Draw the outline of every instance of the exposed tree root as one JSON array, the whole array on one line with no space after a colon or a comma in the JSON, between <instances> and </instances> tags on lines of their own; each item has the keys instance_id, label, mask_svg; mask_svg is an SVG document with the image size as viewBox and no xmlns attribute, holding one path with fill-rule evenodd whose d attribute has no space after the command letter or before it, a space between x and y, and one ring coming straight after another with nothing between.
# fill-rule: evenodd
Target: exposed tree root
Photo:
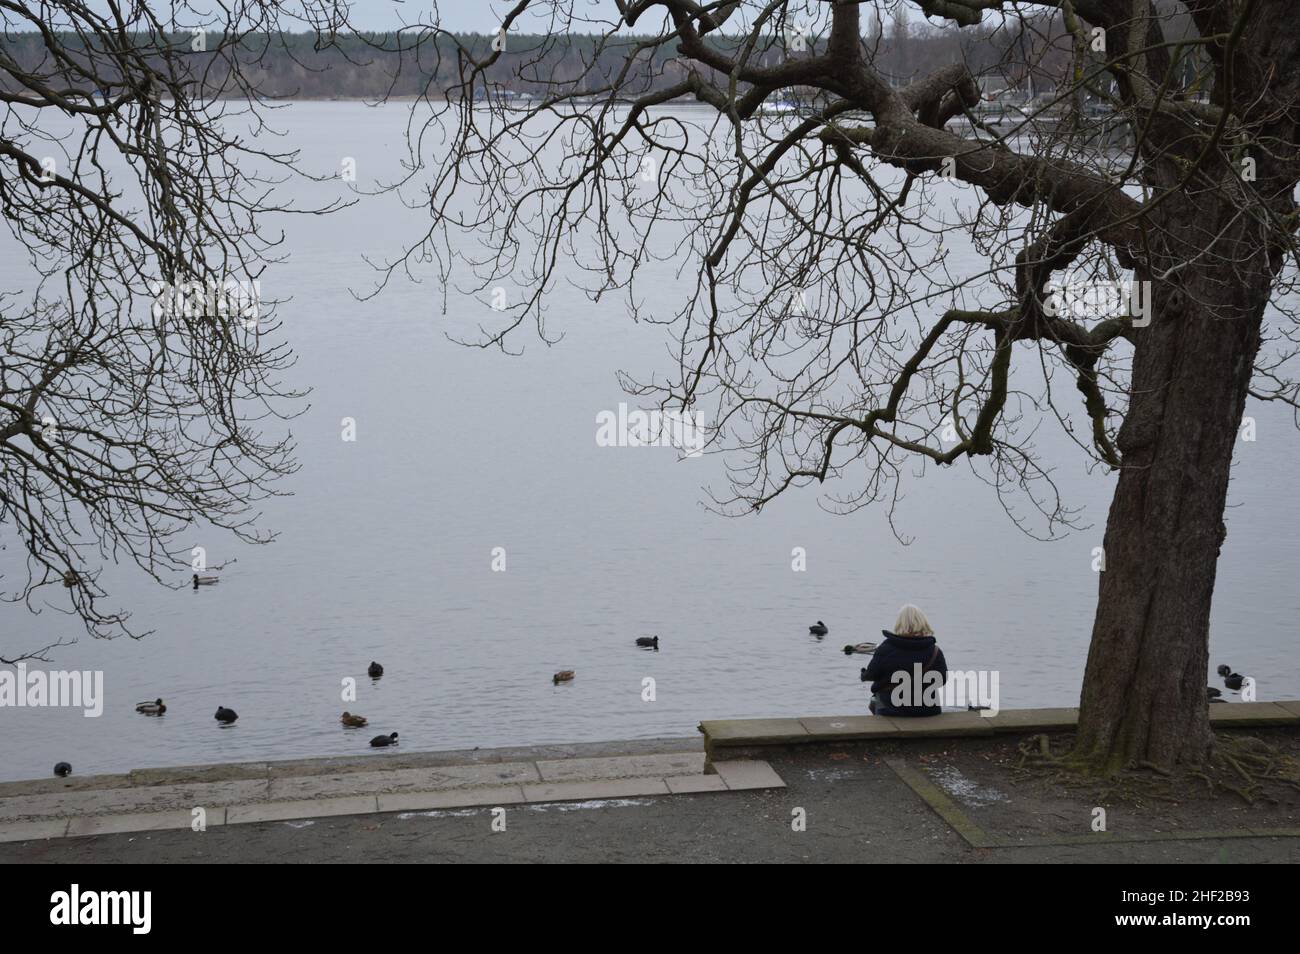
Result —
<instances>
[{"instance_id":1,"label":"exposed tree root","mask_svg":"<svg viewBox=\"0 0 1300 954\"><path fill-rule=\"evenodd\" d=\"M1136 767L1143 768L1153 771L1168 778L1173 776L1173 772L1165 768L1145 760L1141 760L1135 763Z\"/></svg>"},{"instance_id":2,"label":"exposed tree root","mask_svg":"<svg viewBox=\"0 0 1300 954\"><path fill-rule=\"evenodd\" d=\"M1204 764L1170 768L1141 759L1116 772L1099 772L1096 766L1071 752L1072 738L1059 736L1054 752L1052 738L1041 733L1018 742L1019 759L1012 770L1012 781L1017 784L1028 780L1051 783L1073 790L1081 789L1099 803L1125 803L1137 806L1154 801L1180 803L1192 798L1215 798L1229 793L1251 806L1263 803L1277 806L1280 799L1293 803L1300 788L1300 761L1260 738L1235 733L1217 734L1215 748Z\"/></svg>"}]
</instances>

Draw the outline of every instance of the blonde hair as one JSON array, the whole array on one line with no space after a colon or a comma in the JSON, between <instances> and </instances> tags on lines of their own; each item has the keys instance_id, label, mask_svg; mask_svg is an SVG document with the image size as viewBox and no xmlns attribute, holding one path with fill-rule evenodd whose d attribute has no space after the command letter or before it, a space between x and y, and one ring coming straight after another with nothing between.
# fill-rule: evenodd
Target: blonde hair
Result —
<instances>
[{"instance_id":1,"label":"blonde hair","mask_svg":"<svg viewBox=\"0 0 1300 954\"><path fill-rule=\"evenodd\" d=\"M933 636L934 632L924 613L916 606L912 604L905 604L900 608L893 631L894 635L905 636Z\"/></svg>"}]
</instances>

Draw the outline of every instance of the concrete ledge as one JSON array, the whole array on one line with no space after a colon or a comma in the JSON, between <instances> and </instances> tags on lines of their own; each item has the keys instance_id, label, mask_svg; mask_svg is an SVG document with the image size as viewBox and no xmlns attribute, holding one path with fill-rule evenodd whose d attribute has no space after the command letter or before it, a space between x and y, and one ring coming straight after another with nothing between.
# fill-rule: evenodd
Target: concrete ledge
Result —
<instances>
[{"instance_id":1,"label":"concrete ledge","mask_svg":"<svg viewBox=\"0 0 1300 954\"><path fill-rule=\"evenodd\" d=\"M1210 719L1212 726L1221 728L1237 726L1241 727L1283 725L1300 723L1300 714L1291 710L1288 705L1300 705L1295 703L1254 702L1250 703L1220 704L1210 706Z\"/></svg>"},{"instance_id":2,"label":"concrete ledge","mask_svg":"<svg viewBox=\"0 0 1300 954\"><path fill-rule=\"evenodd\" d=\"M0 843L50 839L65 836L71 822L66 818L0 824Z\"/></svg>"},{"instance_id":3,"label":"concrete ledge","mask_svg":"<svg viewBox=\"0 0 1300 954\"><path fill-rule=\"evenodd\" d=\"M532 784L523 786L524 795L528 803L539 803L560 801L593 800L672 794L663 778L636 778L632 779L614 779L590 781L559 782L552 784Z\"/></svg>"},{"instance_id":4,"label":"concrete ledge","mask_svg":"<svg viewBox=\"0 0 1300 954\"><path fill-rule=\"evenodd\" d=\"M47 778L0 782L0 799L11 796L67 793L71 791L139 788L207 782L247 781L411 769L585 758L613 757L702 751L702 742L696 737L557 744L418 752L371 749L368 754L259 762L241 762L183 766L138 768L122 774L75 775L65 778ZM359 734L363 746L366 733Z\"/></svg>"},{"instance_id":5,"label":"concrete ledge","mask_svg":"<svg viewBox=\"0 0 1300 954\"><path fill-rule=\"evenodd\" d=\"M489 786L542 781L542 777L533 763L513 762L414 769L395 769L364 772L347 772L335 775L312 775L297 777L278 777L270 780L268 800L278 801L364 794L389 794L461 788L478 788Z\"/></svg>"},{"instance_id":6,"label":"concrete ledge","mask_svg":"<svg viewBox=\"0 0 1300 954\"><path fill-rule=\"evenodd\" d=\"M533 761L492 761L455 765L441 761L429 767L379 769L375 761L367 762L371 771L345 771L335 774L275 775L256 768L257 777L247 778L248 770L236 767L226 781L213 781L229 770L222 766L185 768L190 783L175 783L182 770L169 770L158 778L168 783L122 787L122 776L102 777L111 787L0 798L0 842L190 829L193 806L205 806L207 827L396 812L421 812L445 809L694 794L785 787L779 776L763 761L724 762L722 774L704 775L704 753L680 749L676 751Z\"/></svg>"},{"instance_id":7,"label":"concrete ledge","mask_svg":"<svg viewBox=\"0 0 1300 954\"><path fill-rule=\"evenodd\" d=\"M65 835L72 837L138 832L183 829L190 829L194 818L190 811L170 811L166 812L128 814L105 816L86 816L69 819ZM226 811L223 807L206 812L205 825L209 828L224 824Z\"/></svg>"},{"instance_id":8,"label":"concrete ledge","mask_svg":"<svg viewBox=\"0 0 1300 954\"><path fill-rule=\"evenodd\" d=\"M734 760L720 762L715 765L717 775L721 777L728 789L733 791L775 788L786 788L785 783L766 762L754 760Z\"/></svg>"},{"instance_id":9,"label":"concrete ledge","mask_svg":"<svg viewBox=\"0 0 1300 954\"><path fill-rule=\"evenodd\" d=\"M608 778L631 778L653 776L663 777L702 774L704 767L704 753L686 753L646 755L603 758L585 758L538 761L536 766L541 778L527 781L557 782L577 779Z\"/></svg>"},{"instance_id":10,"label":"concrete ledge","mask_svg":"<svg viewBox=\"0 0 1300 954\"><path fill-rule=\"evenodd\" d=\"M235 804L267 800L267 781L238 780L226 782L204 782L187 785L175 785L129 788L83 789L61 793L24 796L9 796L0 798L0 822L30 820L46 817L69 817L101 815L144 814L202 806L209 809Z\"/></svg>"},{"instance_id":11,"label":"concrete ledge","mask_svg":"<svg viewBox=\"0 0 1300 954\"><path fill-rule=\"evenodd\" d=\"M675 795L682 794L691 794L722 791L727 791L728 787L722 777L717 774L700 775L669 777L664 779L671 793Z\"/></svg>"},{"instance_id":12,"label":"concrete ledge","mask_svg":"<svg viewBox=\"0 0 1300 954\"><path fill-rule=\"evenodd\" d=\"M73 791L127 788L132 785L130 776L125 774L107 774L78 776L74 775L63 778L48 778L7 782L0 782L0 800L7 797L62 794Z\"/></svg>"},{"instance_id":13,"label":"concrete ledge","mask_svg":"<svg viewBox=\"0 0 1300 954\"><path fill-rule=\"evenodd\" d=\"M1039 708L1037 709L1001 710L996 715L985 718L994 733L1068 731L1076 729L1078 717L1078 708ZM935 718L946 719L949 714L945 713Z\"/></svg>"},{"instance_id":14,"label":"concrete ledge","mask_svg":"<svg viewBox=\"0 0 1300 954\"><path fill-rule=\"evenodd\" d=\"M896 722L903 721L868 715L866 716L837 716L804 718L799 720L809 737L808 742L817 739L840 740L852 740L896 736L900 733Z\"/></svg>"},{"instance_id":15,"label":"concrete ledge","mask_svg":"<svg viewBox=\"0 0 1300 954\"><path fill-rule=\"evenodd\" d=\"M810 733L798 718L776 719L713 720L699 723L707 739L717 745L786 744L793 742L811 741Z\"/></svg>"},{"instance_id":16,"label":"concrete ledge","mask_svg":"<svg viewBox=\"0 0 1300 954\"><path fill-rule=\"evenodd\" d=\"M270 762L238 762L165 768L134 769L128 775L131 786L167 785L238 780L265 780L268 776Z\"/></svg>"},{"instance_id":17,"label":"concrete ledge","mask_svg":"<svg viewBox=\"0 0 1300 954\"><path fill-rule=\"evenodd\" d=\"M1077 726L1078 708L1041 708L1037 709L1002 710L991 717L977 712L945 712L933 717L905 718L864 715L823 716L788 719L707 720L698 725L705 738L706 772L719 760L753 755L764 747L931 738L951 738L1000 734L1074 731ZM1209 707L1210 723L1217 728L1300 725L1300 701L1215 704Z\"/></svg>"},{"instance_id":18,"label":"concrete ledge","mask_svg":"<svg viewBox=\"0 0 1300 954\"><path fill-rule=\"evenodd\" d=\"M386 794L378 795L378 811L382 813L391 812L414 812L446 809L491 806L523 803L527 800L521 785L507 785L476 788L457 789L453 791Z\"/></svg>"},{"instance_id":19,"label":"concrete ledge","mask_svg":"<svg viewBox=\"0 0 1300 954\"><path fill-rule=\"evenodd\" d=\"M346 797L276 802L233 806L227 809L226 824L237 824L373 813L378 811L377 796L350 796Z\"/></svg>"},{"instance_id":20,"label":"concrete ledge","mask_svg":"<svg viewBox=\"0 0 1300 954\"><path fill-rule=\"evenodd\" d=\"M976 712L963 712L943 713L938 716L922 718L909 718L885 717L898 728L898 738L918 738L984 736L992 736L997 729L995 717L985 717Z\"/></svg>"}]
</instances>

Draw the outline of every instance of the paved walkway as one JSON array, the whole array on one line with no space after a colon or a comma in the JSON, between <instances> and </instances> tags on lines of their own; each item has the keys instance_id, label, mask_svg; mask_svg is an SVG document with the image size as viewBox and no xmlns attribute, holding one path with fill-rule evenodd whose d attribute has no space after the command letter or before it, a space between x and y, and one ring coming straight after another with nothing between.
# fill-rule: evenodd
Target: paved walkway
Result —
<instances>
[{"instance_id":1,"label":"paved walkway","mask_svg":"<svg viewBox=\"0 0 1300 954\"><path fill-rule=\"evenodd\" d=\"M368 814L736 791L782 787L783 783L763 760L737 760L718 765L713 773L705 774L705 758L695 742L666 745L679 751L647 751L646 744L576 747L581 750L618 753L547 758L545 748L528 759L511 758L518 750L460 753L431 753L362 759L332 759L187 767L136 771L123 775L0 784L0 842L178 829L190 830L200 818L204 827Z\"/></svg>"},{"instance_id":2,"label":"paved walkway","mask_svg":"<svg viewBox=\"0 0 1300 954\"><path fill-rule=\"evenodd\" d=\"M1169 838L1131 842L1098 836L975 846L884 760L833 759L830 754L806 749L774 755L769 762L786 787L671 795L625 795L570 801L534 801L508 805L397 811L212 826L200 834L186 829L33 840L0 844L0 862L151 863L291 862L295 863L370 862L706 862L1044 863L1095 862L1295 863L1300 861L1300 839L1280 837ZM942 743L917 743L911 764L934 758Z\"/></svg>"},{"instance_id":3,"label":"paved walkway","mask_svg":"<svg viewBox=\"0 0 1300 954\"><path fill-rule=\"evenodd\" d=\"M1091 832L1092 803L1009 787L982 767L1016 746L1014 732L1072 729L1072 710L1024 710L988 720L971 712L913 721L837 717L704 723L705 738L433 753L388 752L361 757L147 769L121 774L0 784L0 861L126 862L643 861L1032 862L1300 862L1300 816L1293 805L1271 815L1248 814L1234 802L1199 804L1192 827L1146 811L1118 812L1109 831ZM1212 706L1214 720L1292 736L1300 722L1300 703ZM980 774L994 781L999 812L982 802Z\"/></svg>"}]
</instances>

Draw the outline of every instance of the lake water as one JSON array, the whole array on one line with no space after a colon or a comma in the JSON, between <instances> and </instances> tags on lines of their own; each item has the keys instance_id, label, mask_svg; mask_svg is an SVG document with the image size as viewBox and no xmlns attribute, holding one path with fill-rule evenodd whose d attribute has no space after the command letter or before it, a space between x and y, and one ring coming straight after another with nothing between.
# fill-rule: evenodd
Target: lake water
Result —
<instances>
[{"instance_id":1,"label":"lake water","mask_svg":"<svg viewBox=\"0 0 1300 954\"><path fill-rule=\"evenodd\" d=\"M81 774L190 763L369 753L370 735L399 730L403 747L416 750L692 735L701 718L863 713L868 695L842 645L879 636L905 600L926 608L953 668L999 670L1002 707L1076 704L1097 590L1091 549L1098 545L1114 478L1087 472L1084 456L1047 426L1037 439L1066 498L1094 528L1040 543L1013 527L989 488L959 466L912 481L894 519L913 543L898 544L881 509L840 517L823 511L814 488L784 496L758 516L730 520L705 510L703 486L724 486L723 458L680 459L673 449L597 447L596 415L627 401L614 372L667 369L665 329L630 323L616 298L596 305L562 282L551 302L551 328L566 338L549 349L524 333L520 358L456 346L443 333L470 330L488 312L481 302L450 292L445 316L434 284L397 283L371 302L353 297L374 277L363 259L395 254L428 223L390 197L369 200L329 218L285 219L287 261L262 282L267 296L293 298L278 310L300 359L290 381L313 388L309 411L292 423L303 469L285 485L294 495L268 504L263 525L281 533L270 547L237 549L223 536L196 537L214 562L237 557L216 587L172 592L123 570L113 592L154 635L144 640L81 641L56 652L51 668L103 670L107 707L97 720L73 710L0 708L0 779L43 777L62 759ZM1240 444L1215 602L1211 658L1257 678L1262 699L1300 696L1294 652L1300 542L1292 481L1300 445L1287 414L1252 403L1259 440ZM355 156L361 181L393 172L404 149L405 106L309 102L277 114L308 166L322 171ZM49 635L78 635L61 616L0 606L0 648L33 647ZM135 715L134 702L162 696L169 706L161 720ZM2 246L4 288L21 284L21 264ZM337 723L343 708L367 715L371 729L349 732ZM238 710L239 722L223 729L212 718L218 704ZM19 548L6 536L0 572L14 572ZM661 653L638 650L635 637L660 634ZM341 680L356 677L358 701L340 702ZM806 548L807 572L791 571L793 547ZM355 443L340 440L345 416L358 422ZM818 618L832 630L820 643L806 633ZM387 668L379 682L364 676L372 658ZM496 546L506 550L506 572L491 569ZM555 687L551 674L576 669L575 681ZM641 698L646 676L657 682L654 702ZM303 195L342 193L329 183Z\"/></svg>"}]
</instances>

